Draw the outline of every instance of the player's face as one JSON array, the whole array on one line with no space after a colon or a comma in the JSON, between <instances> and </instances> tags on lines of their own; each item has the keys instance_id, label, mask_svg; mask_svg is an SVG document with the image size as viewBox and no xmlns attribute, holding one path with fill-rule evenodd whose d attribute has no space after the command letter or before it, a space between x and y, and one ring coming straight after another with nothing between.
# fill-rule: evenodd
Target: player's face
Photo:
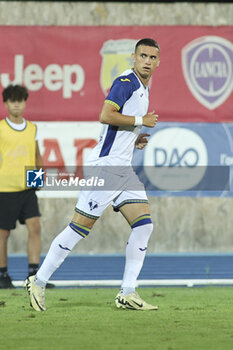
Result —
<instances>
[{"instance_id":1,"label":"player's face","mask_svg":"<svg viewBox=\"0 0 233 350\"><path fill-rule=\"evenodd\" d=\"M132 56L134 64L134 69L141 79L146 83L148 82L152 74L156 67L158 67L160 62L160 53L158 49L157 48L148 46L140 45L137 49L137 50Z\"/></svg>"},{"instance_id":2,"label":"player's face","mask_svg":"<svg viewBox=\"0 0 233 350\"><path fill-rule=\"evenodd\" d=\"M19 118L22 117L24 109L25 109L26 105L26 101L24 100L20 101L16 101L12 102L11 100L7 100L5 103L6 106L9 112L9 115L15 118Z\"/></svg>"}]
</instances>

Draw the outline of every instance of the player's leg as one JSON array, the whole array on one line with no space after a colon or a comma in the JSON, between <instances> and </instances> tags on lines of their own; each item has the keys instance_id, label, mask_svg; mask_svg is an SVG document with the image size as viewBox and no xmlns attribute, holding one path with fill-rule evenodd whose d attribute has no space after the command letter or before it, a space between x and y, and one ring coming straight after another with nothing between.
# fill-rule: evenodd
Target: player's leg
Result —
<instances>
[{"instance_id":1,"label":"player's leg","mask_svg":"<svg viewBox=\"0 0 233 350\"><path fill-rule=\"evenodd\" d=\"M58 234L52 242L48 252L43 262L36 275L28 277L26 281L26 288L28 292L30 300L31 306L37 311L46 311L45 300L45 288L49 280L52 275L59 267L63 262L72 250L75 245L82 239L88 235L91 229L94 224L95 220L93 219L83 217L79 214L75 214L73 219L70 223L62 232Z\"/></svg>"},{"instance_id":2,"label":"player's leg","mask_svg":"<svg viewBox=\"0 0 233 350\"><path fill-rule=\"evenodd\" d=\"M8 273L8 269L7 248L8 240L10 233L10 231L16 227L16 222L19 210L19 204L17 200L17 194L14 193L2 192L0 194L0 288L5 289L11 288L15 288L10 277Z\"/></svg>"},{"instance_id":3,"label":"player's leg","mask_svg":"<svg viewBox=\"0 0 233 350\"><path fill-rule=\"evenodd\" d=\"M31 275L38 270L38 266L40 261L41 243L41 231L40 218L38 217L33 217L25 220L25 223L27 227L28 233L28 245L27 250L28 254L29 274L30 275Z\"/></svg>"},{"instance_id":4,"label":"player's leg","mask_svg":"<svg viewBox=\"0 0 233 350\"><path fill-rule=\"evenodd\" d=\"M56 236L52 242L48 252L41 266L36 275L38 285L44 287L52 275L59 267L70 253L76 244L82 239L88 236L96 220L93 218L89 218L77 213L75 213L72 220L66 228Z\"/></svg>"},{"instance_id":5,"label":"player's leg","mask_svg":"<svg viewBox=\"0 0 233 350\"><path fill-rule=\"evenodd\" d=\"M153 228L148 201L145 191L126 191L121 194L114 203L114 211L120 211L130 225L132 230L126 247L126 260L121 290L118 294L115 301L117 307L128 308L138 310L155 310L159 307L148 304L140 298L138 294L135 291L138 276L142 268L147 249L149 239L153 230Z\"/></svg>"},{"instance_id":6,"label":"player's leg","mask_svg":"<svg viewBox=\"0 0 233 350\"><path fill-rule=\"evenodd\" d=\"M45 286L52 275L62 263L78 242L82 239L88 236L94 224L106 207L110 204L114 197L114 192L111 194L103 192L98 193L98 191L82 191L81 193L75 209L75 213L72 220L66 228L53 240L48 252L43 262L36 275L28 278L26 282L26 286L30 299L32 307L37 311L45 311Z\"/></svg>"},{"instance_id":7,"label":"player's leg","mask_svg":"<svg viewBox=\"0 0 233 350\"><path fill-rule=\"evenodd\" d=\"M14 288L10 276L8 275L7 264L7 243L10 233L10 231L8 230L0 229L0 289L5 289Z\"/></svg>"},{"instance_id":8,"label":"player's leg","mask_svg":"<svg viewBox=\"0 0 233 350\"><path fill-rule=\"evenodd\" d=\"M102 214L105 209L120 192L112 191L82 191L77 202L74 215L71 222L69 224L53 241L51 245L48 253L39 270L36 275L38 284L43 288L54 272L61 264L71 251L76 244L82 239L88 236L95 222Z\"/></svg>"},{"instance_id":9,"label":"player's leg","mask_svg":"<svg viewBox=\"0 0 233 350\"><path fill-rule=\"evenodd\" d=\"M34 189L22 191L19 198L21 203L20 213L18 218L21 224L25 224L27 228L28 234L28 242L27 246L28 260L28 276L34 275L38 271L40 259L41 247L41 235L40 214L39 207L37 197Z\"/></svg>"},{"instance_id":10,"label":"player's leg","mask_svg":"<svg viewBox=\"0 0 233 350\"><path fill-rule=\"evenodd\" d=\"M129 239L127 243L126 252L126 261L124 274L123 278L122 285L123 292L127 293L131 293L135 291L137 279L143 265L144 260L146 253L149 239L151 234L153 230L153 226L150 213L149 206L147 203L143 203L139 204L128 204L123 207L119 210L129 223L132 230Z\"/></svg>"},{"instance_id":11,"label":"player's leg","mask_svg":"<svg viewBox=\"0 0 233 350\"><path fill-rule=\"evenodd\" d=\"M10 234L10 230L0 229L0 269L7 266L7 242Z\"/></svg>"}]
</instances>

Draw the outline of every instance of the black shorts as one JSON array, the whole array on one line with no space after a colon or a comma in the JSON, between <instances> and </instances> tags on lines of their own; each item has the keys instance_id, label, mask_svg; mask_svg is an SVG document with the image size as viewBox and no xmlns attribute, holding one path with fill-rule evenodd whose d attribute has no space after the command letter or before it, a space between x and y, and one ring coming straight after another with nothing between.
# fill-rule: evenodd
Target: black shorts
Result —
<instances>
[{"instance_id":1,"label":"black shorts","mask_svg":"<svg viewBox=\"0 0 233 350\"><path fill-rule=\"evenodd\" d=\"M18 219L21 224L25 224L25 220L29 218L36 217L40 216L39 208L36 194L34 189L24 190L26 191L14 192L0 192L0 229L10 230L16 228L16 222Z\"/></svg>"}]
</instances>

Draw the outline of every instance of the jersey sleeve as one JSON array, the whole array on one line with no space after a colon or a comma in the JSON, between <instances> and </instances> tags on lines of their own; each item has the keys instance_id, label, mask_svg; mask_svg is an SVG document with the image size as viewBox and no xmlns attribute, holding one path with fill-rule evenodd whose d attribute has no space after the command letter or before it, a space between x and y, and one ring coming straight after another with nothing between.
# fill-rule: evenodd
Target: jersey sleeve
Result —
<instances>
[{"instance_id":1,"label":"jersey sleeve","mask_svg":"<svg viewBox=\"0 0 233 350\"><path fill-rule=\"evenodd\" d=\"M129 98L132 96L133 92L133 85L132 81L128 78L124 76L120 76L122 77L119 77L114 81L109 93L105 100L105 103L108 103L112 105L118 109L116 110L120 110Z\"/></svg>"}]
</instances>

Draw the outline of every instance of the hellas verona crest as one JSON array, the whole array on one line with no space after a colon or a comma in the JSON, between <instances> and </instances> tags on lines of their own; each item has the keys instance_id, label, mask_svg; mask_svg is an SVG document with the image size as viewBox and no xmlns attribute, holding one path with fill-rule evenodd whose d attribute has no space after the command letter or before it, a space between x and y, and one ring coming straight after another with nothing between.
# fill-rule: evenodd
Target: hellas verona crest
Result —
<instances>
[{"instance_id":1,"label":"hellas verona crest","mask_svg":"<svg viewBox=\"0 0 233 350\"><path fill-rule=\"evenodd\" d=\"M112 84L115 78L121 74L125 70L132 68L133 64L131 56L132 52L134 52L134 48L137 41L132 39L120 39L116 40L109 40L104 43L102 48L100 52L102 56L102 63L100 77L100 83L103 91L105 95L107 95Z\"/></svg>"},{"instance_id":2,"label":"hellas verona crest","mask_svg":"<svg viewBox=\"0 0 233 350\"><path fill-rule=\"evenodd\" d=\"M233 89L233 43L221 37L215 36L203 36L192 41L182 49L182 65L184 77L189 88L194 97L203 105L210 110L212 110L223 104L230 95Z\"/></svg>"}]
</instances>

